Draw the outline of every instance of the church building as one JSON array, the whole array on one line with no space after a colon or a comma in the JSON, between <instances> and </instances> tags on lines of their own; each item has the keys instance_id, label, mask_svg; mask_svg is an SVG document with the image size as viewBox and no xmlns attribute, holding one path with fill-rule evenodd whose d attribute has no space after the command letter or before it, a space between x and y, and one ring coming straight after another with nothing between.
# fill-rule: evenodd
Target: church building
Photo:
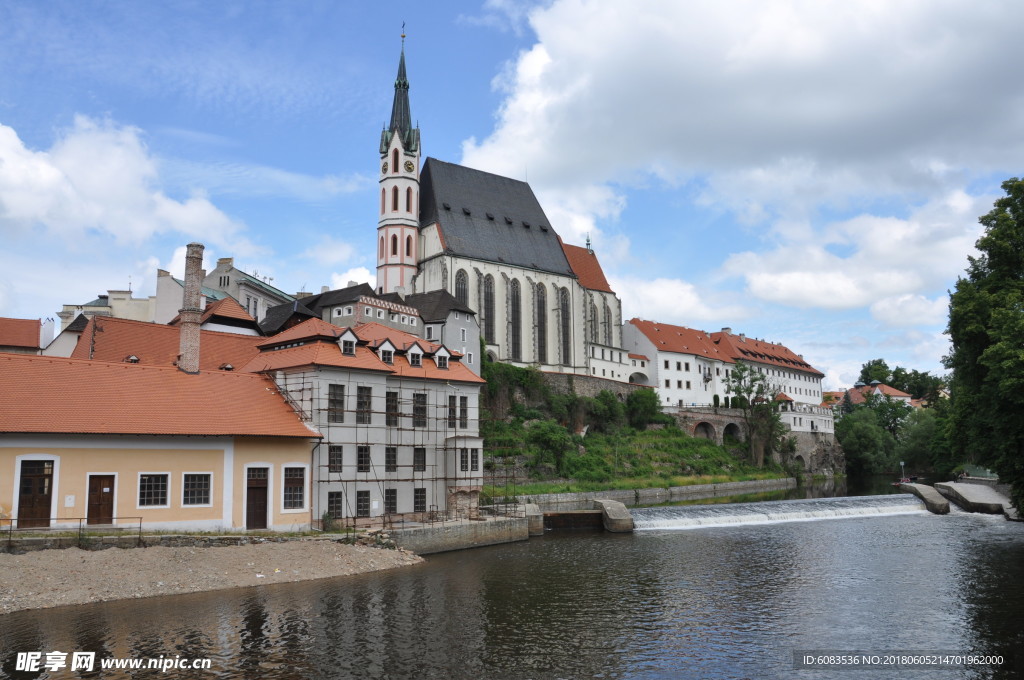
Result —
<instances>
[{"instance_id":1,"label":"church building","mask_svg":"<svg viewBox=\"0 0 1024 680\"><path fill-rule=\"evenodd\" d=\"M380 191L377 254L377 294L420 294L444 290L475 311L487 354L494 360L556 372L589 375L628 382L627 356L622 349L622 303L610 287L593 250L564 244L527 183L431 158L422 163L420 130L412 125L404 47L399 62L390 124L382 132L379 149Z\"/></svg>"}]
</instances>

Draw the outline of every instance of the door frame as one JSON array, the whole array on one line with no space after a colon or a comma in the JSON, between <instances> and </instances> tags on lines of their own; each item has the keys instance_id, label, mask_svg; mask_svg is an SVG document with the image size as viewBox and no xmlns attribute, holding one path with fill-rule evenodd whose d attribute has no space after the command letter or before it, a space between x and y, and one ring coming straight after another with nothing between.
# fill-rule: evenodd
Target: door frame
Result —
<instances>
[{"instance_id":1,"label":"door frame","mask_svg":"<svg viewBox=\"0 0 1024 680\"><path fill-rule=\"evenodd\" d=\"M53 518L57 517L58 500L60 496L60 456L55 454L37 453L19 455L15 457L14 483L12 497L12 504L10 514L12 519L19 519L17 515L20 504L22 461L50 461L54 464L51 482L51 505L49 517ZM60 520L56 518L51 526L60 526Z\"/></svg>"},{"instance_id":2,"label":"door frame","mask_svg":"<svg viewBox=\"0 0 1024 680\"><path fill-rule=\"evenodd\" d=\"M266 522L267 530L273 530L273 524L272 520L274 507L273 501L274 497L274 489L275 465L268 462L252 462L243 464L242 477L242 501L241 514L239 526L244 530L247 530L248 504L248 470L251 468L267 468L267 513Z\"/></svg>"},{"instance_id":3,"label":"door frame","mask_svg":"<svg viewBox=\"0 0 1024 680\"><path fill-rule=\"evenodd\" d=\"M114 479L112 509L111 507L111 524L116 525L117 519L116 510L118 506L119 477L117 472L90 472L86 474L85 499L85 514L87 525L89 516L89 491L91 487L91 478L94 476L112 476Z\"/></svg>"}]
</instances>

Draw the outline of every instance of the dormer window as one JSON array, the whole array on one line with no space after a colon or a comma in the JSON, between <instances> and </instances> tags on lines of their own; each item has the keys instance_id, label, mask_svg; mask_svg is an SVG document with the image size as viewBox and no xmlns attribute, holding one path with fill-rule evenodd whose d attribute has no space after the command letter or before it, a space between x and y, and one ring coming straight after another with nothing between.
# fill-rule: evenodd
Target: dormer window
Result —
<instances>
[{"instance_id":1,"label":"dormer window","mask_svg":"<svg viewBox=\"0 0 1024 680\"><path fill-rule=\"evenodd\" d=\"M353 356L355 353L355 341L351 340L342 340L342 351L344 355Z\"/></svg>"},{"instance_id":2,"label":"dormer window","mask_svg":"<svg viewBox=\"0 0 1024 680\"><path fill-rule=\"evenodd\" d=\"M421 367L421 359L422 355L418 353L410 353L408 357L410 365L414 367Z\"/></svg>"},{"instance_id":3,"label":"dormer window","mask_svg":"<svg viewBox=\"0 0 1024 680\"><path fill-rule=\"evenodd\" d=\"M393 357L394 353L393 350L387 349L381 349L381 359L384 363L389 364L393 364Z\"/></svg>"},{"instance_id":4,"label":"dormer window","mask_svg":"<svg viewBox=\"0 0 1024 680\"><path fill-rule=\"evenodd\" d=\"M436 356L435 359L438 369L448 369L448 356Z\"/></svg>"}]
</instances>

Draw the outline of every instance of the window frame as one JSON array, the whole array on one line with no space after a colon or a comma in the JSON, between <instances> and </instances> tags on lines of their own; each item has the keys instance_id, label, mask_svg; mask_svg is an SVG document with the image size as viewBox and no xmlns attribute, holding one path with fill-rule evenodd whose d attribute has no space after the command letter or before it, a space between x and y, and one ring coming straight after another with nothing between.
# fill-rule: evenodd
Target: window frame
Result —
<instances>
[{"instance_id":1,"label":"window frame","mask_svg":"<svg viewBox=\"0 0 1024 680\"><path fill-rule=\"evenodd\" d=\"M159 472L141 471L137 473L136 496L136 505L137 509L154 509L169 508L172 495L171 472ZM164 477L163 503L143 503L143 477L160 477Z\"/></svg>"},{"instance_id":2,"label":"window frame","mask_svg":"<svg viewBox=\"0 0 1024 680\"><path fill-rule=\"evenodd\" d=\"M303 512L307 510L307 503L306 481L308 477L308 466L296 464L285 464L281 466L282 491L281 502L281 513L292 513ZM301 472L300 480L300 484L289 483L289 479L297 479L293 476L289 477L288 472L297 470ZM289 491L291 488L293 494L295 488L301 489L301 495L297 500L293 497L289 500Z\"/></svg>"},{"instance_id":3,"label":"window frame","mask_svg":"<svg viewBox=\"0 0 1024 680\"><path fill-rule=\"evenodd\" d=\"M181 503L182 507L213 507L213 497L214 493L213 476L213 472L182 472L181 493ZM189 490L188 485L188 477L206 477L206 498L205 502L186 502L186 494Z\"/></svg>"}]
</instances>

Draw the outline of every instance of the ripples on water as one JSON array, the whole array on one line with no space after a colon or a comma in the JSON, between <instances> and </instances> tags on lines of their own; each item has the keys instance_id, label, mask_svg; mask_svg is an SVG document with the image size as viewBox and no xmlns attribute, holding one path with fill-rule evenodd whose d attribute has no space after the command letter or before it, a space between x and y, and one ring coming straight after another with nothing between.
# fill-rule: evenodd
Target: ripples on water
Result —
<instances>
[{"instance_id":1,"label":"ripples on water","mask_svg":"<svg viewBox=\"0 0 1024 680\"><path fill-rule=\"evenodd\" d=\"M1016 669L894 672L793 671L793 650L923 650L1020 655L1024 645L1024 526L993 517L960 514L943 517L922 514L695 529L688 531L651 530L634 534L552 533L528 542L429 557L426 564L390 572L296 584L0 615L0 673L14 674L14 651L78 650L113 656L213 658L213 672L137 674L133 677L260 678L756 678L1015 677L1022 660L1015 656Z\"/></svg>"}]
</instances>

